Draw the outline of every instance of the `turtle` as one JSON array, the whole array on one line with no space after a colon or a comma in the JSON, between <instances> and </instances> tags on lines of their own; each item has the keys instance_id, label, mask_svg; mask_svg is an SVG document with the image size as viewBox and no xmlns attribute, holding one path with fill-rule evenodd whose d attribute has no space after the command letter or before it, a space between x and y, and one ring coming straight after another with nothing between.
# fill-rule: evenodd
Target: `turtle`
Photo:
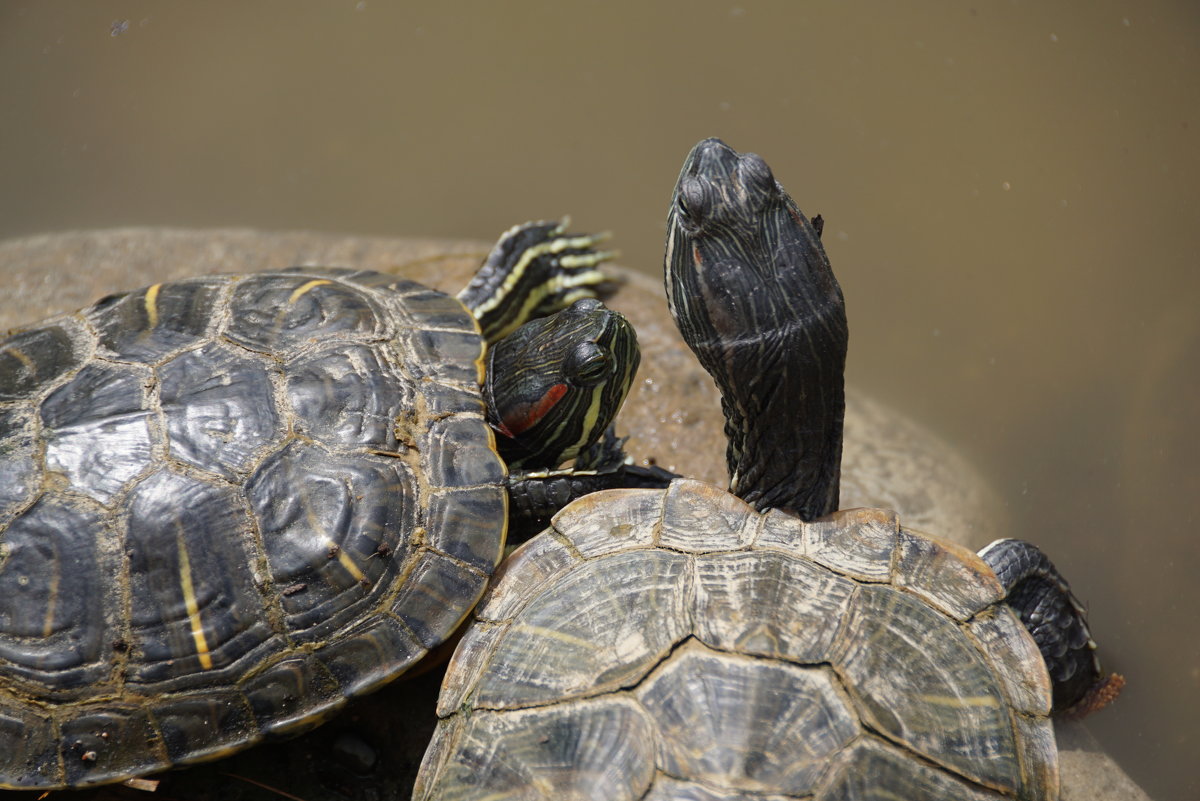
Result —
<instances>
[{"instance_id":1,"label":"turtle","mask_svg":"<svg viewBox=\"0 0 1200 801\"><path fill-rule=\"evenodd\" d=\"M418 775L413 799L571 799L724 801L730 799L1057 799L1058 779L1052 711L1089 711L1112 699L1121 680L1103 675L1082 609L1063 577L1033 544L1001 539L979 553L903 526L894 511L838 508L847 324L843 297L819 239L820 225L804 216L761 158L710 138L691 150L676 186L668 219L665 264L668 303L684 338L720 388L728 441L729 490L681 477L664 489L614 489L577 499L502 564L449 663L438 704L439 721Z\"/></svg>"},{"instance_id":2,"label":"turtle","mask_svg":"<svg viewBox=\"0 0 1200 801\"><path fill-rule=\"evenodd\" d=\"M567 233L565 221L517 225L503 234L469 284L455 296L381 272L304 266L276 272L202 276L109 296L80 311L8 333L0 342L0 789L43 789L101 784L226 755L263 739L296 734L408 670L454 631L480 596L505 544L506 532L526 515L547 516L577 494L602 486L658 480L654 471L628 465L610 425L638 369L637 335L622 315L606 308L596 296L612 288L599 265L612 255L596 248L603 236Z\"/></svg>"}]
</instances>

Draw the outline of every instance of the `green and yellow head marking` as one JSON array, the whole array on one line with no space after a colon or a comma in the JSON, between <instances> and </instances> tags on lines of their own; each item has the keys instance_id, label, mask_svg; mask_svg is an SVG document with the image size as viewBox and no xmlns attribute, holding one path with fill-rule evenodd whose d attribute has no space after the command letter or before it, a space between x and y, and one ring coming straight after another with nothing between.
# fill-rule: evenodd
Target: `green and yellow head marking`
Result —
<instances>
[{"instance_id":1,"label":"green and yellow head marking","mask_svg":"<svg viewBox=\"0 0 1200 801\"><path fill-rule=\"evenodd\" d=\"M498 448L511 470L530 471L550 469L576 457L581 449L600 439L621 406L635 376L640 357L635 331L624 317L593 299L585 299L554 315L528 323L490 349L486 395L489 401L489 421L497 432Z\"/></svg>"}]
</instances>

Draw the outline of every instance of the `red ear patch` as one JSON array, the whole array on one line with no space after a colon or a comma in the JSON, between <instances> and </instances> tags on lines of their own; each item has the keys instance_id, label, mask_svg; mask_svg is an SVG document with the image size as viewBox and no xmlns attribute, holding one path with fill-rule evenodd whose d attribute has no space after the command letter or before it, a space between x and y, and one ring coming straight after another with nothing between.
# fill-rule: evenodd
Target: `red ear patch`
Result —
<instances>
[{"instance_id":1,"label":"red ear patch","mask_svg":"<svg viewBox=\"0 0 1200 801\"><path fill-rule=\"evenodd\" d=\"M556 404L566 393L568 388L564 382L550 387L542 397L532 402L518 405L500 421L499 430L510 438L514 438L538 423Z\"/></svg>"}]
</instances>

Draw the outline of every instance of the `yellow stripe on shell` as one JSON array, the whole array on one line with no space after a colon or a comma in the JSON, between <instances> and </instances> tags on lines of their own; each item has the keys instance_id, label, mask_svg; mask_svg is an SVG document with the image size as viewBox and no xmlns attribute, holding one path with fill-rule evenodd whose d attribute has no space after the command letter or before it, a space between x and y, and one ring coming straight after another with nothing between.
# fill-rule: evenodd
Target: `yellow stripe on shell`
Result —
<instances>
[{"instance_id":1,"label":"yellow stripe on shell","mask_svg":"<svg viewBox=\"0 0 1200 801\"><path fill-rule=\"evenodd\" d=\"M993 708L1000 706L1000 701L994 696L989 695L966 697L946 695L926 694L918 694L917 698L928 705L950 708L981 708L986 707Z\"/></svg>"},{"instance_id":2,"label":"yellow stripe on shell","mask_svg":"<svg viewBox=\"0 0 1200 801\"><path fill-rule=\"evenodd\" d=\"M313 279L298 287L291 295L288 300L289 305L294 303L305 294L317 286L331 284L332 281L325 279Z\"/></svg>"},{"instance_id":3,"label":"yellow stripe on shell","mask_svg":"<svg viewBox=\"0 0 1200 801\"><path fill-rule=\"evenodd\" d=\"M53 632L53 625L58 593L61 581L61 571L59 568L61 562L55 559L51 568L52 571L46 612L44 617L43 634L42 636L48 638Z\"/></svg>"},{"instance_id":4,"label":"yellow stripe on shell","mask_svg":"<svg viewBox=\"0 0 1200 801\"><path fill-rule=\"evenodd\" d=\"M144 299L144 306L146 311L148 324L150 328L156 327L158 323L157 299L162 286L159 282L147 288Z\"/></svg>"},{"instance_id":5,"label":"yellow stripe on shell","mask_svg":"<svg viewBox=\"0 0 1200 801\"><path fill-rule=\"evenodd\" d=\"M204 632L198 603L193 582L188 551L180 527L177 539L177 544L179 556L180 583L189 620L189 624L202 669L211 669L213 665L211 656Z\"/></svg>"},{"instance_id":6,"label":"yellow stripe on shell","mask_svg":"<svg viewBox=\"0 0 1200 801\"><path fill-rule=\"evenodd\" d=\"M4 355L10 355L19 361L29 372L35 376L37 375L36 364L31 357L19 348L10 348L4 351Z\"/></svg>"},{"instance_id":7,"label":"yellow stripe on shell","mask_svg":"<svg viewBox=\"0 0 1200 801\"><path fill-rule=\"evenodd\" d=\"M487 341L483 339L481 334L479 342L480 346L479 355L474 359L473 363L476 369L476 383L482 387L486 381L487 359L486 360L488 345ZM479 326L476 320L476 329L478 332Z\"/></svg>"},{"instance_id":8,"label":"yellow stripe on shell","mask_svg":"<svg viewBox=\"0 0 1200 801\"><path fill-rule=\"evenodd\" d=\"M331 553L336 552L339 563L357 581L362 582L366 580L365 576L359 568L346 552L331 539L326 536L325 540Z\"/></svg>"},{"instance_id":9,"label":"yellow stripe on shell","mask_svg":"<svg viewBox=\"0 0 1200 801\"><path fill-rule=\"evenodd\" d=\"M558 641L568 645L582 647L588 650L595 650L596 644L593 640L577 637L557 629L520 623L513 627L513 629Z\"/></svg>"}]
</instances>

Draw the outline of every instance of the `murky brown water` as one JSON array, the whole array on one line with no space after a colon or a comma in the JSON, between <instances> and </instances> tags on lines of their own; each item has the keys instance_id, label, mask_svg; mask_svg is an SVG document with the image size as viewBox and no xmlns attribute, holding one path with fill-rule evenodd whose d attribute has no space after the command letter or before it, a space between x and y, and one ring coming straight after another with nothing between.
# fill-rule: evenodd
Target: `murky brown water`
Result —
<instances>
[{"instance_id":1,"label":"murky brown water","mask_svg":"<svg viewBox=\"0 0 1200 801\"><path fill-rule=\"evenodd\" d=\"M665 205L680 162L693 142L710 134L764 155L804 209L826 215L826 243L849 300L852 325L851 381L933 425L977 460L1009 503L1015 534L1044 544L1088 603L1108 663L1130 678L1124 698L1090 725L1107 748L1158 801L1197 798L1194 758L1200 751L1200 550L1195 532L1200 491L1200 289L1199 6L1189 2L1039 4L690 3L555 3L473 4L471 13L382 2L262 3L246 6L98 1L86 3L3 3L0 12L0 235L127 224L218 225L490 238L516 220L571 212L579 228L611 228L630 266L659 271Z\"/></svg>"}]
</instances>

